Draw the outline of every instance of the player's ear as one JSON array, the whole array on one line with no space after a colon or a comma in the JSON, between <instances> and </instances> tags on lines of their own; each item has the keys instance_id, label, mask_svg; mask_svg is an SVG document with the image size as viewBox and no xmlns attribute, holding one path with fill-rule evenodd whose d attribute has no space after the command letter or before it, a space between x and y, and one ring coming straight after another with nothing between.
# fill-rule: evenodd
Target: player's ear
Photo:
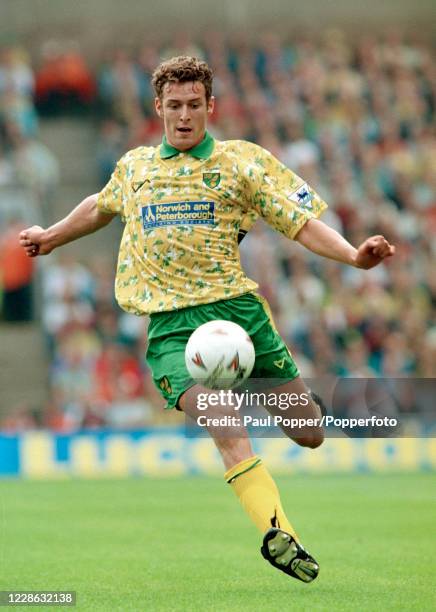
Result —
<instances>
[{"instance_id":1,"label":"player's ear","mask_svg":"<svg viewBox=\"0 0 436 612\"><path fill-rule=\"evenodd\" d=\"M159 97L155 97L155 109L157 114L161 119L162 117L162 103L160 98Z\"/></svg>"},{"instance_id":2,"label":"player's ear","mask_svg":"<svg viewBox=\"0 0 436 612\"><path fill-rule=\"evenodd\" d=\"M207 110L208 114L212 114L214 109L215 101L215 100L214 96L211 96L208 102L207 106Z\"/></svg>"}]
</instances>

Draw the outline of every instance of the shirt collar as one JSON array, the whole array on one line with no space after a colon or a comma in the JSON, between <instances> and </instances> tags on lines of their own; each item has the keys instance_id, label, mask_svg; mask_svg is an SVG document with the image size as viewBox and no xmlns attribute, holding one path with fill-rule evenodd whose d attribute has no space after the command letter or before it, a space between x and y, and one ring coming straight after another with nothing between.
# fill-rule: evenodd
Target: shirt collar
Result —
<instances>
[{"instance_id":1,"label":"shirt collar","mask_svg":"<svg viewBox=\"0 0 436 612\"><path fill-rule=\"evenodd\" d=\"M210 157L213 151L215 142L213 137L206 131L204 138L200 143L188 150L183 152L188 153L198 159L206 159ZM164 134L160 150L160 157L163 159L167 159L175 156L182 152L176 148L169 144Z\"/></svg>"}]
</instances>

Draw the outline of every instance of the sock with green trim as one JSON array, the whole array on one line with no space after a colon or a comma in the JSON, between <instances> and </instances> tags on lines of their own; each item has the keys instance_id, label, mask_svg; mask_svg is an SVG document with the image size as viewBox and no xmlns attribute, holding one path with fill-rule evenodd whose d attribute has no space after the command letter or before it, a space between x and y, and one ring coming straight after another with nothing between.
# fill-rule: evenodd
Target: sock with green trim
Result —
<instances>
[{"instance_id":1,"label":"sock with green trim","mask_svg":"<svg viewBox=\"0 0 436 612\"><path fill-rule=\"evenodd\" d=\"M259 457L254 456L237 464L225 473L225 480L230 484L240 501L242 506L251 519L263 534L273 526L291 534L297 542L299 541L295 531L285 514L281 504L279 492L274 481Z\"/></svg>"}]
</instances>

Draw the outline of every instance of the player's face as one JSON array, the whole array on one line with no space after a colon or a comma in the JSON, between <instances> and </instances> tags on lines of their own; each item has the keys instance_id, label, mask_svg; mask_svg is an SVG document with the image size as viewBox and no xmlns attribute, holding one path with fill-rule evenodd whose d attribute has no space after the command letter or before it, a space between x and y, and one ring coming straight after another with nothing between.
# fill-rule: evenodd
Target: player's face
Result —
<instances>
[{"instance_id":1,"label":"player's face","mask_svg":"<svg viewBox=\"0 0 436 612\"><path fill-rule=\"evenodd\" d=\"M205 134L208 117L212 114L214 106L214 100L213 96L207 103L205 88L202 82L195 81L180 83L165 83L161 97L155 99L156 112L164 121L165 134L169 144L182 151L188 150L201 142Z\"/></svg>"}]
</instances>

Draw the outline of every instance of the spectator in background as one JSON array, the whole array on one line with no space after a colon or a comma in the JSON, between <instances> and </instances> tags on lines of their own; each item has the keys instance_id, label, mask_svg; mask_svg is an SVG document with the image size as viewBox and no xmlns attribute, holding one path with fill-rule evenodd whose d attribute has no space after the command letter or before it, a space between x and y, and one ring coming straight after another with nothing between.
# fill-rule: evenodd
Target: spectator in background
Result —
<instances>
[{"instance_id":1,"label":"spectator in background","mask_svg":"<svg viewBox=\"0 0 436 612\"><path fill-rule=\"evenodd\" d=\"M23 403L16 406L5 416L0 421L0 431L9 434L17 434L24 431L34 429L39 425L31 408L27 403Z\"/></svg>"},{"instance_id":2,"label":"spectator in background","mask_svg":"<svg viewBox=\"0 0 436 612\"><path fill-rule=\"evenodd\" d=\"M141 86L142 80L140 71L137 63L133 60L129 51L123 48L118 48L114 50L112 59L104 66L100 72L98 83L100 102L103 108L105 114L109 114L126 126L132 118L141 110Z\"/></svg>"},{"instance_id":3,"label":"spectator in background","mask_svg":"<svg viewBox=\"0 0 436 612\"><path fill-rule=\"evenodd\" d=\"M60 43L55 41L48 41L42 48L42 64L36 72L36 85L35 92L37 108L42 115L51 116L60 114L83 113L90 109L94 101L96 93L95 81L80 51L78 44L74 41Z\"/></svg>"},{"instance_id":4,"label":"spectator in background","mask_svg":"<svg viewBox=\"0 0 436 612\"><path fill-rule=\"evenodd\" d=\"M286 166L295 168L296 172L304 176L309 183L311 180L303 170L306 166L316 167L320 158L320 153L316 144L305 137L302 122L297 119L293 120L287 119L282 124L283 136L286 143L283 148L281 159Z\"/></svg>"},{"instance_id":5,"label":"spectator in background","mask_svg":"<svg viewBox=\"0 0 436 612\"><path fill-rule=\"evenodd\" d=\"M38 123L36 114L33 103L34 83L34 78L32 70L29 65L26 53L20 47L5 47L0 50L0 122L7 122L9 121L17 123L22 134L27 137L34 136L36 132Z\"/></svg>"},{"instance_id":6,"label":"spectator in background","mask_svg":"<svg viewBox=\"0 0 436 612\"><path fill-rule=\"evenodd\" d=\"M4 232L0 237L0 286L2 293L2 320L9 322L28 322L33 320L33 282L34 264L27 258L22 257L17 235L25 226L21 221L16 219L9 222Z\"/></svg>"},{"instance_id":7,"label":"spectator in background","mask_svg":"<svg viewBox=\"0 0 436 612\"><path fill-rule=\"evenodd\" d=\"M72 325L87 327L91 326L94 320L93 300L94 280L89 270L80 264L72 257L66 253L61 253L58 262L46 267L43 272L42 279L43 307L42 317L43 327L47 337L48 346L53 356L63 330Z\"/></svg>"},{"instance_id":8,"label":"spectator in background","mask_svg":"<svg viewBox=\"0 0 436 612\"><path fill-rule=\"evenodd\" d=\"M205 54L201 47L194 42L192 38L186 30L179 28L172 36L170 46L163 49L160 55L160 61L173 57L180 56L189 56L201 58L204 58Z\"/></svg>"},{"instance_id":9,"label":"spectator in background","mask_svg":"<svg viewBox=\"0 0 436 612\"><path fill-rule=\"evenodd\" d=\"M31 99L34 91L34 78L32 69L29 65L29 61L27 53L21 47L14 46L0 48L0 93L10 90L24 98Z\"/></svg>"},{"instance_id":10,"label":"spectator in background","mask_svg":"<svg viewBox=\"0 0 436 612\"><path fill-rule=\"evenodd\" d=\"M36 214L43 221L49 221L53 218L52 207L55 190L58 185L60 178L59 164L56 158L46 146L35 138L25 137L18 124L14 122L8 122L4 127L11 147L10 158L15 170L17 182L31 193L37 209Z\"/></svg>"},{"instance_id":11,"label":"spectator in background","mask_svg":"<svg viewBox=\"0 0 436 612\"><path fill-rule=\"evenodd\" d=\"M144 401L144 385L142 369L136 357L129 354L125 347L119 344L112 343L107 345L101 353L95 364L94 374L96 403L104 407L107 419L118 426L129 422L135 424L144 424L151 410Z\"/></svg>"},{"instance_id":12,"label":"spectator in background","mask_svg":"<svg viewBox=\"0 0 436 612\"><path fill-rule=\"evenodd\" d=\"M102 184L104 184L112 171L113 165L125 147L134 148L144 142L157 142L160 138L160 124L153 110L154 98L149 81L151 63L157 55L157 50L151 45L142 47L137 61L132 59L130 52L122 47L114 50L112 59L103 66L99 73L98 82L99 103L102 114L105 118L101 126L102 139L99 148L99 165L101 169Z\"/></svg>"},{"instance_id":13,"label":"spectator in background","mask_svg":"<svg viewBox=\"0 0 436 612\"><path fill-rule=\"evenodd\" d=\"M141 107L147 117L154 118L154 93L150 84L151 80L151 76L155 66L159 61L159 56L157 48L151 44L146 44L140 48L138 55L137 64L139 73L138 77L139 83L139 93L141 101Z\"/></svg>"},{"instance_id":14,"label":"spectator in background","mask_svg":"<svg viewBox=\"0 0 436 612\"><path fill-rule=\"evenodd\" d=\"M122 153L125 140L125 128L118 122L114 119L109 118L102 122L100 128L100 137L97 150L97 159L99 176L98 177L100 185L104 185L108 181L116 163Z\"/></svg>"},{"instance_id":15,"label":"spectator in background","mask_svg":"<svg viewBox=\"0 0 436 612\"><path fill-rule=\"evenodd\" d=\"M59 172L57 160L45 146L37 140L38 121L33 101L34 85L34 77L26 55L19 47L4 47L0 52L0 233L9 220L19 218L27 222L41 222L51 219L51 205L54 191L59 179Z\"/></svg>"},{"instance_id":16,"label":"spectator in background","mask_svg":"<svg viewBox=\"0 0 436 612\"><path fill-rule=\"evenodd\" d=\"M89 406L95 403L93 371L95 361L98 357L101 347L98 337L92 326L74 322L69 322L57 333L54 355L50 371L50 381L54 403L52 408L58 408L64 413L70 429L77 429L81 427L86 416L89 412ZM100 425L104 425L104 419L100 418Z\"/></svg>"}]
</instances>

